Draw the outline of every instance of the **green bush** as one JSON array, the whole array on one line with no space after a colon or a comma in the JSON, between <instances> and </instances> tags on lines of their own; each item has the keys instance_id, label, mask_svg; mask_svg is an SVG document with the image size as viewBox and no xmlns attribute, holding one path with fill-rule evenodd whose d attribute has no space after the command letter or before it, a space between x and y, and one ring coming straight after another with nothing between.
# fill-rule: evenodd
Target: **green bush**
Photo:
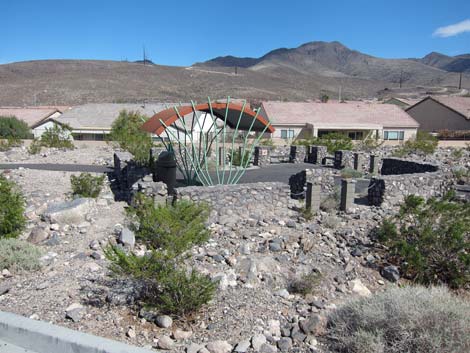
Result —
<instances>
[{"instance_id":1,"label":"green bush","mask_svg":"<svg viewBox=\"0 0 470 353\"><path fill-rule=\"evenodd\" d=\"M154 307L163 313L178 316L184 316L200 309L205 304L211 300L218 284L212 282L208 277L200 274L193 269L189 273L185 269L183 253L196 244L201 244L208 239L209 233L205 226L208 215L208 209L206 205L195 204L188 201L179 201L173 206L155 206L152 199L141 194L137 198L134 207L129 211L131 216L138 225L136 229L138 239L146 244L151 249L143 256L138 256L132 253L128 253L116 246L110 246L105 249L105 255L111 263L110 268L113 273L120 275L129 276L140 283L144 288L142 300L146 306Z\"/></svg>"},{"instance_id":2,"label":"green bush","mask_svg":"<svg viewBox=\"0 0 470 353\"><path fill-rule=\"evenodd\" d=\"M172 205L155 205L152 198L139 194L136 198L135 206L129 209L130 215L135 215L139 227L135 228L137 237L145 243L155 249L162 248L172 252L177 256L194 245L205 243L209 236L209 232L205 226L209 213L207 205L200 203L195 203L185 200L181 200Z\"/></svg>"},{"instance_id":3,"label":"green bush","mask_svg":"<svg viewBox=\"0 0 470 353\"><path fill-rule=\"evenodd\" d=\"M341 170L341 177L344 178L362 178L363 176L362 172L359 171L354 169L349 168L345 168Z\"/></svg>"},{"instance_id":4,"label":"green bush","mask_svg":"<svg viewBox=\"0 0 470 353\"><path fill-rule=\"evenodd\" d=\"M13 272L38 270L41 266L40 265L39 259L42 254L39 248L25 241L13 239L0 238L0 269L8 269Z\"/></svg>"},{"instance_id":5,"label":"green bush","mask_svg":"<svg viewBox=\"0 0 470 353\"><path fill-rule=\"evenodd\" d=\"M113 122L109 139L117 143L119 147L131 153L134 157L135 161L143 165L148 165L150 157L150 149L152 148L153 144L152 138L150 134L140 129L143 124L147 119L147 117L141 115L137 112L122 110L117 119Z\"/></svg>"},{"instance_id":6,"label":"green bush","mask_svg":"<svg viewBox=\"0 0 470 353\"><path fill-rule=\"evenodd\" d=\"M290 283L289 288L289 292L292 293L300 294L304 296L314 293L315 289L317 289L320 283L322 276L320 272L314 271L310 273L305 275L304 275L299 278L295 279Z\"/></svg>"},{"instance_id":7,"label":"green bush","mask_svg":"<svg viewBox=\"0 0 470 353\"><path fill-rule=\"evenodd\" d=\"M72 193L77 196L90 198L94 198L98 197L102 189L105 177L104 175L98 176L93 176L89 173L82 173L78 176L72 175L70 178L72 189Z\"/></svg>"},{"instance_id":8,"label":"green bush","mask_svg":"<svg viewBox=\"0 0 470 353\"><path fill-rule=\"evenodd\" d=\"M352 300L330 314L328 320L327 344L332 352L345 353L381 352L392 353L436 353L449 352L462 353L470 351L470 303L451 294L446 288L440 287L427 288L419 286L410 286L402 288L394 287L366 298Z\"/></svg>"},{"instance_id":9,"label":"green bush","mask_svg":"<svg viewBox=\"0 0 470 353\"><path fill-rule=\"evenodd\" d=\"M326 146L329 153L333 153L339 150L352 150L354 146L351 138L350 138L344 134L340 133L329 133L320 137L300 140L296 140L294 144L299 145L306 145L304 146L315 145Z\"/></svg>"},{"instance_id":10,"label":"green bush","mask_svg":"<svg viewBox=\"0 0 470 353\"><path fill-rule=\"evenodd\" d=\"M5 139L10 139L8 138L17 139L27 139L31 137L31 131L27 124L23 121L18 119L15 117L6 117L0 116L0 138Z\"/></svg>"},{"instance_id":11,"label":"green bush","mask_svg":"<svg viewBox=\"0 0 470 353\"><path fill-rule=\"evenodd\" d=\"M12 148L15 147L19 147L21 146L23 142L19 139L11 137L10 137L5 140L0 140L0 151L5 152L3 151L8 151Z\"/></svg>"},{"instance_id":12,"label":"green bush","mask_svg":"<svg viewBox=\"0 0 470 353\"><path fill-rule=\"evenodd\" d=\"M31 142L28 148L28 153L34 155L40 153L41 149L42 148L40 139L34 138Z\"/></svg>"},{"instance_id":13,"label":"green bush","mask_svg":"<svg viewBox=\"0 0 470 353\"><path fill-rule=\"evenodd\" d=\"M46 128L46 130L41 136L40 145L44 147L55 148L74 149L74 146L71 140L71 129L69 126L61 124L54 124L53 128Z\"/></svg>"},{"instance_id":14,"label":"green bush","mask_svg":"<svg viewBox=\"0 0 470 353\"><path fill-rule=\"evenodd\" d=\"M468 287L470 283L470 204L453 201L453 194L450 193L441 199L432 198L426 201L421 197L411 195L407 197L398 214L395 218L385 220L377 232L378 239L390 248L389 261L395 263L400 266L406 277L416 282L426 284L447 284L453 288Z\"/></svg>"},{"instance_id":15,"label":"green bush","mask_svg":"<svg viewBox=\"0 0 470 353\"><path fill-rule=\"evenodd\" d=\"M22 194L14 183L8 180L0 173L0 238L13 238L18 236L24 228L26 220L24 216L25 206L25 201Z\"/></svg>"},{"instance_id":16,"label":"green bush","mask_svg":"<svg viewBox=\"0 0 470 353\"><path fill-rule=\"evenodd\" d=\"M243 161L243 165L248 165L251 159L251 150L245 150L244 152L240 152L238 149L233 151L233 155L232 164L234 166L241 166ZM230 151L229 153L230 159L232 156L232 151Z\"/></svg>"},{"instance_id":17,"label":"green bush","mask_svg":"<svg viewBox=\"0 0 470 353\"><path fill-rule=\"evenodd\" d=\"M321 199L320 208L321 210L326 212L330 212L335 210L339 208L340 198L340 191L339 187L335 187L333 192L328 194L322 201Z\"/></svg>"},{"instance_id":18,"label":"green bush","mask_svg":"<svg viewBox=\"0 0 470 353\"><path fill-rule=\"evenodd\" d=\"M438 145L438 139L428 133L419 130L415 138L407 140L402 147L395 151L394 154L395 156L402 157L412 153L415 153L427 155L434 153Z\"/></svg>"}]
</instances>

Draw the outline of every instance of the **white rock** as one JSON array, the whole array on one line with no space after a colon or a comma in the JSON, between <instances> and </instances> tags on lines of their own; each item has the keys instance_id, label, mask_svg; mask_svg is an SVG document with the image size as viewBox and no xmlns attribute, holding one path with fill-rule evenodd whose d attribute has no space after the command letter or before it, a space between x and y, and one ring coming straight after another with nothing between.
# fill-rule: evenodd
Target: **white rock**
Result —
<instances>
[{"instance_id":1,"label":"white rock","mask_svg":"<svg viewBox=\"0 0 470 353\"><path fill-rule=\"evenodd\" d=\"M269 327L269 331L271 335L275 337L279 337L281 336L280 321L278 320L269 320L268 323Z\"/></svg>"},{"instance_id":2,"label":"white rock","mask_svg":"<svg viewBox=\"0 0 470 353\"><path fill-rule=\"evenodd\" d=\"M232 351L233 347L226 341L219 340L217 341L210 342L206 345L206 349L211 353L229 353Z\"/></svg>"},{"instance_id":3,"label":"white rock","mask_svg":"<svg viewBox=\"0 0 470 353\"><path fill-rule=\"evenodd\" d=\"M371 294L370 290L362 283L360 279L356 279L351 281L350 280L349 284L353 293L358 295L364 297L370 296Z\"/></svg>"},{"instance_id":4,"label":"white rock","mask_svg":"<svg viewBox=\"0 0 470 353\"><path fill-rule=\"evenodd\" d=\"M160 315L156 317L155 322L157 325L158 326L162 328L168 328L172 326L173 322L172 318L170 316L164 315Z\"/></svg>"},{"instance_id":5,"label":"white rock","mask_svg":"<svg viewBox=\"0 0 470 353\"><path fill-rule=\"evenodd\" d=\"M174 345L174 341L169 337L165 335L161 337L160 337L157 343L157 347L164 350L170 350L172 349Z\"/></svg>"},{"instance_id":6,"label":"white rock","mask_svg":"<svg viewBox=\"0 0 470 353\"><path fill-rule=\"evenodd\" d=\"M262 334L256 334L258 335L254 335L251 339L251 342L252 346L255 351L259 351L262 345L266 343L267 342L266 337Z\"/></svg>"},{"instance_id":7,"label":"white rock","mask_svg":"<svg viewBox=\"0 0 470 353\"><path fill-rule=\"evenodd\" d=\"M185 331L178 328L173 331L173 338L177 340L184 340L188 339L192 336L193 332L191 331Z\"/></svg>"}]
</instances>

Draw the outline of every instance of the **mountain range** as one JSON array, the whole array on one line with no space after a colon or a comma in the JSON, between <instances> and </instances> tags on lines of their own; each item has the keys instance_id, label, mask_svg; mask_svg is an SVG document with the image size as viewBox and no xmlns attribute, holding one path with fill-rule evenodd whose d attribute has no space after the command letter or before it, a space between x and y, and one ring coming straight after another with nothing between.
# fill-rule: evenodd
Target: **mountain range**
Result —
<instances>
[{"instance_id":1,"label":"mountain range","mask_svg":"<svg viewBox=\"0 0 470 353\"><path fill-rule=\"evenodd\" d=\"M71 105L92 102L112 102L173 101L203 100L208 96L220 98L228 95L253 100L287 100L302 101L316 99L324 92L335 99L341 90L342 99L370 98L393 93L419 94L430 91L446 92L449 88L458 93L459 76L462 71L462 88L470 88L470 54L460 55L452 57L437 53L431 53L422 58L396 59L379 58L350 49L338 42L311 42L292 49L283 48L274 50L258 58L242 58L231 56L219 57L187 67L165 66L139 62L84 60L44 60L20 62L0 65L0 105Z\"/></svg>"}]
</instances>

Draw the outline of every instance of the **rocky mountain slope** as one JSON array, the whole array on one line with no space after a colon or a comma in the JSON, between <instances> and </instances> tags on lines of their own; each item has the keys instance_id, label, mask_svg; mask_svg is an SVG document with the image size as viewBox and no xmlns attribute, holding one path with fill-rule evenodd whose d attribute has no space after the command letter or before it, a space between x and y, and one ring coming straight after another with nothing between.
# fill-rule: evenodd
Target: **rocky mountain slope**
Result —
<instances>
[{"instance_id":1,"label":"rocky mountain slope","mask_svg":"<svg viewBox=\"0 0 470 353\"><path fill-rule=\"evenodd\" d=\"M432 88L458 85L459 74L454 71L467 67L468 55L452 58L437 54L420 59L386 59L374 57L348 48L338 42L311 42L292 49L276 49L259 58L220 57L188 67L181 67L114 61L80 60L47 60L22 62L0 65L0 105L71 105L95 102L186 101L190 99L202 100L208 97L217 98L228 96L246 98L253 100L287 100L302 101L316 99L323 91L335 99L341 86L343 98L351 99L376 97L378 91L400 87L399 83L412 90L417 87L427 87ZM463 76L462 87L470 87L470 71Z\"/></svg>"}]
</instances>

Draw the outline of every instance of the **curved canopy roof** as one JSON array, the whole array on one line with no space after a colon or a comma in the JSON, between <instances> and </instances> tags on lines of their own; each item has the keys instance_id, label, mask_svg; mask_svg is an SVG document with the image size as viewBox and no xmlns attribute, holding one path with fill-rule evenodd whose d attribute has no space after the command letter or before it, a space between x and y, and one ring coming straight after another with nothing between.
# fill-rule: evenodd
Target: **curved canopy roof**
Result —
<instances>
[{"instance_id":1,"label":"curved canopy roof","mask_svg":"<svg viewBox=\"0 0 470 353\"><path fill-rule=\"evenodd\" d=\"M250 126L253 124L251 131L263 131L266 127L266 132L273 133L275 130L267 119L259 114L248 108L246 105L244 109L242 105L235 103L224 103L216 102L211 104L205 103L196 105L194 111L192 105L177 107L178 114L174 107L158 112L142 125L142 130L155 134L159 136L163 133L166 127L171 125L179 120L179 116L183 117L196 111L211 113L211 107L214 116L224 121L227 111L227 119L226 124L230 127L235 129L240 118L238 129L244 131L250 130Z\"/></svg>"}]
</instances>

